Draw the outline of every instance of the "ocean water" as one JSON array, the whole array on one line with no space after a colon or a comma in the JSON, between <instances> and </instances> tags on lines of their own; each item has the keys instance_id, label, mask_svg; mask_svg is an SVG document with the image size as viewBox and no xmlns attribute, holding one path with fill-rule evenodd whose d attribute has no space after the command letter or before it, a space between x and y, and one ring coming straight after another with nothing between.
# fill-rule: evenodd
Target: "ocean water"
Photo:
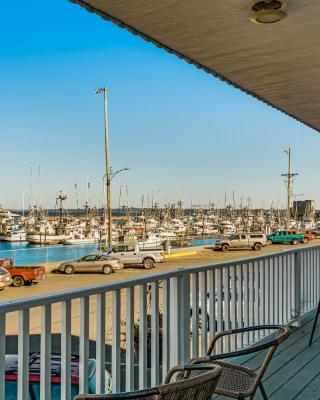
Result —
<instances>
[{"instance_id":1,"label":"ocean water","mask_svg":"<svg viewBox=\"0 0 320 400\"><path fill-rule=\"evenodd\" d=\"M18 243L0 242L0 258L9 258L13 259L16 265L33 264L39 264L48 262L72 260L80 257L93 251L98 251L98 244L91 245L93 244L72 246L54 245L49 246L31 245L26 242Z\"/></svg>"}]
</instances>

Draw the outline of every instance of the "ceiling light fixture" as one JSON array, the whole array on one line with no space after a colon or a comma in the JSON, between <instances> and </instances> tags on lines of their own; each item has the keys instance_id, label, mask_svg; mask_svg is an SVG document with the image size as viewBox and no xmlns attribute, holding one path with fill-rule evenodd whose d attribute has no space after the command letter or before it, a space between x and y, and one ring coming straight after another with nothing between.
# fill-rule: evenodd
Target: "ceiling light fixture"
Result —
<instances>
[{"instance_id":1,"label":"ceiling light fixture","mask_svg":"<svg viewBox=\"0 0 320 400\"><path fill-rule=\"evenodd\" d=\"M287 16L285 11L286 5L284 1L278 0L264 0L256 2L252 7L251 10L251 16L250 18L253 22L263 24L268 24L278 22Z\"/></svg>"}]
</instances>

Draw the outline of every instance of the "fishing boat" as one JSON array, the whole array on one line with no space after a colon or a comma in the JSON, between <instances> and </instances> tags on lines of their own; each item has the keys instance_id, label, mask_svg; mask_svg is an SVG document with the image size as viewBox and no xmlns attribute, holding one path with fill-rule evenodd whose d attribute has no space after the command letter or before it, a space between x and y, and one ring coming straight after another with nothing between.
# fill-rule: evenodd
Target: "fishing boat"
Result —
<instances>
[{"instance_id":1,"label":"fishing boat","mask_svg":"<svg viewBox=\"0 0 320 400\"><path fill-rule=\"evenodd\" d=\"M84 238L71 238L63 239L61 243L65 245L74 245L89 244L93 244L97 242L98 241L94 238L88 238L82 237Z\"/></svg>"},{"instance_id":2,"label":"fishing boat","mask_svg":"<svg viewBox=\"0 0 320 400\"><path fill-rule=\"evenodd\" d=\"M97 242L99 242L99 235L98 231L91 231L89 235L81 234L73 234L73 235L62 240L62 244L67 245L74 245L89 244L93 244Z\"/></svg>"},{"instance_id":3,"label":"fishing boat","mask_svg":"<svg viewBox=\"0 0 320 400\"><path fill-rule=\"evenodd\" d=\"M225 236L230 234L236 231L236 229L234 225L228 220L224 220L219 222L221 234Z\"/></svg>"},{"instance_id":4,"label":"fishing boat","mask_svg":"<svg viewBox=\"0 0 320 400\"><path fill-rule=\"evenodd\" d=\"M161 246L164 240L163 238L159 237L159 234L155 234L151 233L152 234L148 234L145 240L138 242L139 248L142 249L152 249L157 248Z\"/></svg>"},{"instance_id":5,"label":"fishing boat","mask_svg":"<svg viewBox=\"0 0 320 400\"><path fill-rule=\"evenodd\" d=\"M69 234L68 236L65 232L66 231L56 227L58 225L54 225L47 221L45 221L36 226L35 229L29 230L26 235L26 241L30 244L38 244L36 245L43 244L60 244L65 239L69 238Z\"/></svg>"},{"instance_id":6,"label":"fishing boat","mask_svg":"<svg viewBox=\"0 0 320 400\"><path fill-rule=\"evenodd\" d=\"M26 241L30 244L45 244L43 245L52 244L58 244L62 243L66 238L67 240L67 236L63 235L45 234L44 232L43 234L39 233L40 234L27 234L26 237Z\"/></svg>"},{"instance_id":7,"label":"fishing boat","mask_svg":"<svg viewBox=\"0 0 320 400\"><path fill-rule=\"evenodd\" d=\"M26 241L26 233L24 229L23 228L15 230L9 231L8 231L0 236L0 240L2 241L11 242L19 242Z\"/></svg>"}]
</instances>

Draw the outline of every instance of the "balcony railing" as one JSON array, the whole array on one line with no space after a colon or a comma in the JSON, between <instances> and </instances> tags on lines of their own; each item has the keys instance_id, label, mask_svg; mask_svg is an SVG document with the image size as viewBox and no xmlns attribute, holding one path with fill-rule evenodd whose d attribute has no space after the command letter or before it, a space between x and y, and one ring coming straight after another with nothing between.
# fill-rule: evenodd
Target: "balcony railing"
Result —
<instances>
[{"instance_id":1,"label":"balcony railing","mask_svg":"<svg viewBox=\"0 0 320 400\"><path fill-rule=\"evenodd\" d=\"M18 400L28 399L29 360L29 344L30 334L40 334L41 366L41 399L46 400L50 398L50 359L52 334L60 333L61 355L61 399L69 400L71 395L70 357L72 345L71 334L79 336L80 369L79 384L80 392L88 392L88 377L89 341L95 342L95 356L97 364L96 393L104 393L105 366L111 366L113 391L128 390L159 384L171 366L186 362L192 357L205 354L209 341L218 331L252 325L267 324L284 324L297 320L304 314L314 308L320 296L320 246L311 246L266 255L205 266L188 268L146 276L140 278L78 289L25 299L0 303L0 398L5 399L4 361L6 352L6 335L18 334ZM230 341L222 342L218 351L222 352L242 347L262 338L267 332L240 335ZM110 359L106 359L106 345L111 347Z\"/></svg>"}]
</instances>

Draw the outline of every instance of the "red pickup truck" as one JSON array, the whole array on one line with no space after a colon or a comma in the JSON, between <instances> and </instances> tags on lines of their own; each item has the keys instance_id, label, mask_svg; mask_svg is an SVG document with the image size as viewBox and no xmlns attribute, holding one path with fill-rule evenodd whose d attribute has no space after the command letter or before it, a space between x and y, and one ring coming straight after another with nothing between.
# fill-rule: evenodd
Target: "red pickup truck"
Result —
<instances>
[{"instance_id":1,"label":"red pickup truck","mask_svg":"<svg viewBox=\"0 0 320 400\"><path fill-rule=\"evenodd\" d=\"M45 268L40 266L14 266L12 260L8 258L4 259L0 259L0 267L4 268L11 274L13 283L11 284L16 287L20 287L26 284L31 284L34 282L36 283L43 279L45 275Z\"/></svg>"}]
</instances>

